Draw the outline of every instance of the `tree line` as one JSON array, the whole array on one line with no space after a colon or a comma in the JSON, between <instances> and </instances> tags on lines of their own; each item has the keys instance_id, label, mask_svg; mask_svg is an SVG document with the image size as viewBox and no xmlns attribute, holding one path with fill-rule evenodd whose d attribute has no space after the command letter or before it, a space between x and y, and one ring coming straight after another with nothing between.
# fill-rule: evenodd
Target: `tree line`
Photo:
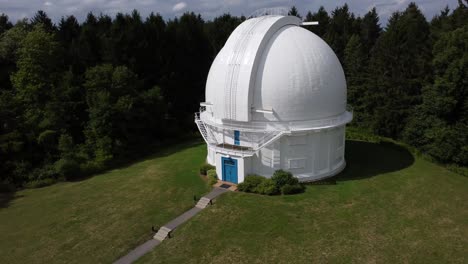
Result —
<instances>
[{"instance_id":1,"label":"tree line","mask_svg":"<svg viewBox=\"0 0 468 264\"><path fill-rule=\"evenodd\" d=\"M144 19L136 10L129 14L119 13L114 17L89 13L81 24L74 16L64 17L55 25L44 11L38 11L32 19L24 19L12 24L4 13L0 18L0 184L38 186L62 179L73 179L94 173L108 167L118 159L126 160L134 153L154 148L170 139L174 139L195 131L193 116L203 98L206 78L211 63L233 30L246 18L225 14L208 21L193 13L186 13L177 19L165 20L160 15L152 13ZM328 13L323 7L305 15L304 21L319 21L320 25L308 29L321 37L333 48L344 67L348 85L348 103L354 107L355 119L351 125L377 134L405 141L441 162L458 164L464 166L468 164L468 106L467 102L468 34L466 5L460 1L456 10L445 9L428 22L415 3L411 3L403 12L394 12L384 29L381 25L375 8L361 17L350 12L346 4ZM301 17L298 10L293 6L289 14Z\"/></svg>"}]
</instances>

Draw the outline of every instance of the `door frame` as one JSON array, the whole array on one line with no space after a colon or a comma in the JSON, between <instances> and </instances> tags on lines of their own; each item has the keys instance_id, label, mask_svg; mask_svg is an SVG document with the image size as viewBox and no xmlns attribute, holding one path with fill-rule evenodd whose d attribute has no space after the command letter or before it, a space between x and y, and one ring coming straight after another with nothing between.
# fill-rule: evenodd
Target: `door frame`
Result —
<instances>
[{"instance_id":1,"label":"door frame","mask_svg":"<svg viewBox=\"0 0 468 264\"><path fill-rule=\"evenodd\" d=\"M238 170L238 160L230 157L221 157L222 169L222 180L224 181L231 182L237 184L239 179ZM226 166L233 167L235 167L235 181L232 181L232 179L227 180L226 170ZM226 165L225 161L232 161L235 163L232 165Z\"/></svg>"}]
</instances>

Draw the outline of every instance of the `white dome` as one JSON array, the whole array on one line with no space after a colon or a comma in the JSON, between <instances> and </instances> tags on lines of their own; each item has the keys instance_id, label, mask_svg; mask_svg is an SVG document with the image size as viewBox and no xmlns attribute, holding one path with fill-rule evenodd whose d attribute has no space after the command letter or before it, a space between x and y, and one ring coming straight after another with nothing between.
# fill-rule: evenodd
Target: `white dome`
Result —
<instances>
[{"instance_id":1,"label":"white dome","mask_svg":"<svg viewBox=\"0 0 468 264\"><path fill-rule=\"evenodd\" d=\"M206 87L206 102L212 105L214 119L248 122L257 121L277 121L282 122L316 120L327 119L343 115L346 111L346 82L342 67L338 59L330 47L319 37L307 30L299 26L301 21L295 17L271 16L267 16L247 20L236 28L212 64L208 77ZM274 112L265 114L265 110Z\"/></svg>"}]
</instances>

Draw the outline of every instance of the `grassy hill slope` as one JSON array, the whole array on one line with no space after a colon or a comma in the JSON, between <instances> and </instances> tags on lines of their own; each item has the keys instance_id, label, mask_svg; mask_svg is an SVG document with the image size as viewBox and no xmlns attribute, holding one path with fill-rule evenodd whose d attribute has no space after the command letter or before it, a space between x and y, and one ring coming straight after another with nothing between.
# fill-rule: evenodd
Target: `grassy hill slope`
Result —
<instances>
[{"instance_id":1,"label":"grassy hill slope","mask_svg":"<svg viewBox=\"0 0 468 264\"><path fill-rule=\"evenodd\" d=\"M221 197L214 206L205 210L175 232L173 237L142 258L139 263L331 263L465 263L468 259L468 205L468 178L453 173L437 165L411 155L405 148L389 143L378 144L355 141L348 141L346 146L348 167L335 181L322 185L309 185L305 193L299 195L270 197L243 193L228 193Z\"/></svg>"},{"instance_id":2,"label":"grassy hill slope","mask_svg":"<svg viewBox=\"0 0 468 264\"><path fill-rule=\"evenodd\" d=\"M201 142L175 146L137 163L80 181L62 183L39 189L28 189L17 192L13 198L0 193L0 263L110 263L151 237L151 225L160 226L193 206L193 195L200 195L208 191L205 183L197 176L199 165L205 160L206 148Z\"/></svg>"}]
</instances>

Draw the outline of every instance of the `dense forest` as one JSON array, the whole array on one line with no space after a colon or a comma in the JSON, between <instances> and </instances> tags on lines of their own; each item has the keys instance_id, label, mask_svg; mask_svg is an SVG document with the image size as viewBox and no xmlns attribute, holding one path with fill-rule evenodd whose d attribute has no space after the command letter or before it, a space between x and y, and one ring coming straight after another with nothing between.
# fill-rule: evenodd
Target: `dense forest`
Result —
<instances>
[{"instance_id":1,"label":"dense forest","mask_svg":"<svg viewBox=\"0 0 468 264\"><path fill-rule=\"evenodd\" d=\"M82 24L73 16L64 17L55 25L44 11L38 11L32 19L24 19L13 24L4 13L0 19L0 186L40 186L60 180L71 180L88 175L112 166L118 160L128 160L136 153L155 150L161 144L196 131L193 121L193 114L204 99L204 87L208 71L212 61L230 34L246 18L225 14L207 22L199 15L188 13L167 21L154 12L144 19L136 10L129 14L120 13L113 17L89 13ZM368 132L406 142L439 162L464 166L468 163L468 24L467 4L460 0L455 10L444 9L428 22L416 4L412 3L403 11L393 13L385 27L379 21L378 10L373 9L361 17L350 12L347 4L328 12L323 8L305 14L293 7L289 12L308 21L319 21L320 25L308 28L327 42L335 51L344 67L348 85L348 103L353 106L355 118L351 125Z\"/></svg>"}]
</instances>

